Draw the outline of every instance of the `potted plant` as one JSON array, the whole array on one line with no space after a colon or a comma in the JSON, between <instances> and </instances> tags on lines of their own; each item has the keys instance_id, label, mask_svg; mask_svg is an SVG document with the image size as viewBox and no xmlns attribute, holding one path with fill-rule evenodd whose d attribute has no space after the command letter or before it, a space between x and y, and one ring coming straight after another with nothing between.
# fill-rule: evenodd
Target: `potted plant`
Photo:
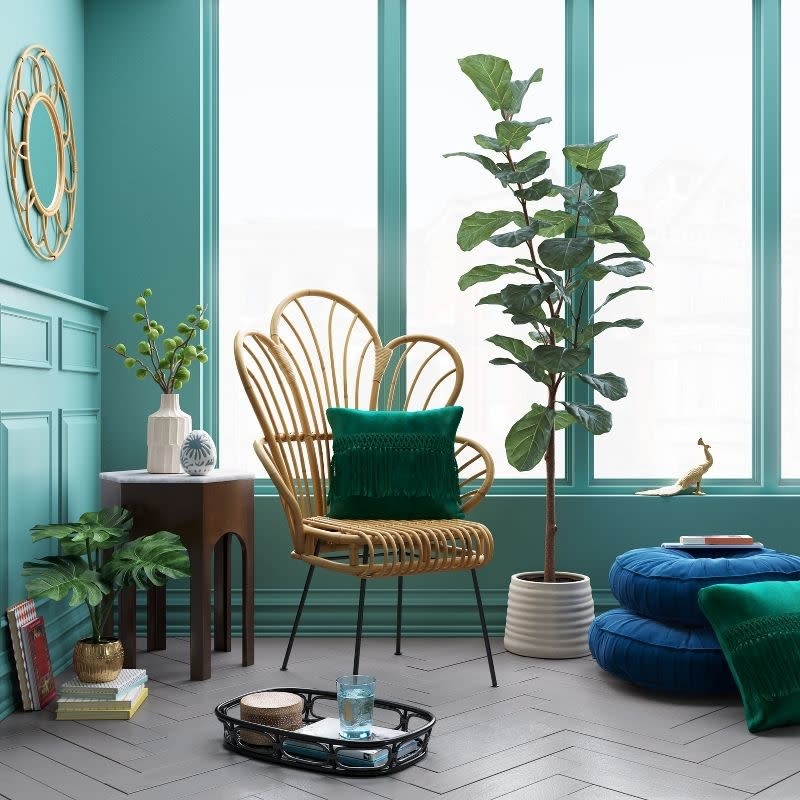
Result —
<instances>
[{"instance_id":1,"label":"potted plant","mask_svg":"<svg viewBox=\"0 0 800 800\"><path fill-rule=\"evenodd\" d=\"M208 356L203 345L192 343L198 331L206 331L211 323L205 316L206 308L200 304L177 326L175 335L163 338L166 328L149 315L148 300L153 291L148 288L134 301L138 309L132 316L134 322L141 325L145 335L137 346L138 357L130 356L124 342L108 348L122 357L125 366L136 370L136 376L141 379L152 378L162 391L160 409L149 416L147 431L147 471L151 473L181 473L180 453L183 442L192 427L190 415L181 410L178 391L192 378L189 368L195 359L202 364L207 363Z\"/></svg>"},{"instance_id":2,"label":"potted plant","mask_svg":"<svg viewBox=\"0 0 800 800\"><path fill-rule=\"evenodd\" d=\"M128 511L117 507L83 514L77 523L62 523L39 525L30 530L34 542L47 538L57 539L61 546L61 555L43 557L23 565L22 575L30 578L26 587L31 598L47 598L58 601L70 595L69 606L86 603L93 635L76 643L73 655L73 665L78 679L89 682L114 680L122 668L124 652L120 641L103 637L102 633L120 589L132 586L142 589L154 586L163 586L168 579L189 576L188 554L178 535L165 531L130 540L128 534L132 525L132 518Z\"/></svg>"},{"instance_id":3,"label":"potted plant","mask_svg":"<svg viewBox=\"0 0 800 800\"><path fill-rule=\"evenodd\" d=\"M577 423L596 436L612 429L611 413L602 406L559 399L559 390L566 379L581 381L610 401L627 396L626 380L614 373L592 374L590 366L593 339L609 328L640 328L642 319L599 319L599 312L621 295L651 288L637 284L615 290L592 309L589 289L611 274L629 278L643 273L650 256L641 227L630 217L619 215L617 188L625 176L624 165L600 166L613 135L594 143L567 146L562 151L577 179L569 186L558 186L544 176L550 164L544 151L521 154L535 128L550 121L549 116L531 121L516 121L529 87L543 78L539 68L526 80L513 80L508 60L482 53L461 59L459 65L500 118L492 136L480 134L473 138L484 153L460 152L446 155L465 157L477 162L512 195L513 209L475 212L461 221L456 243L465 252L486 241L503 249L523 248L524 256L476 266L459 278L461 291L483 282L510 279L515 281L480 299L477 304L497 305L522 331L520 338L497 334L487 340L507 352L507 356L491 359L491 364L516 366L542 387L542 402L535 402L511 427L505 441L508 462L519 471L529 470L545 459L546 481L543 571L518 573L511 578L505 636L506 649L523 655L545 657L573 657L588 654L587 632L593 618L593 603L588 576L556 571L555 431ZM564 209L534 208L540 200L561 196Z\"/></svg>"}]
</instances>

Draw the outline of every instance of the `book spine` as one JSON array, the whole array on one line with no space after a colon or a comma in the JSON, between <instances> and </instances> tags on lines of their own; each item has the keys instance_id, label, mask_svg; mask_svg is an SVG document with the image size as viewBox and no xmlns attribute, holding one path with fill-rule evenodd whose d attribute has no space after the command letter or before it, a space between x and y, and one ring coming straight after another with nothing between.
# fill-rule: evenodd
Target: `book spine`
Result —
<instances>
[{"instance_id":1,"label":"book spine","mask_svg":"<svg viewBox=\"0 0 800 800\"><path fill-rule=\"evenodd\" d=\"M9 629L20 691L23 706L23 710L28 711L33 710L29 678L28 670L22 645L16 614L16 607L8 610Z\"/></svg>"},{"instance_id":2,"label":"book spine","mask_svg":"<svg viewBox=\"0 0 800 800\"><path fill-rule=\"evenodd\" d=\"M26 627L20 628L20 638L25 661L28 672L29 686L31 694L31 708L35 711L40 709L38 693L36 689L36 679L33 664L33 656L31 651L29 638L26 634Z\"/></svg>"},{"instance_id":3,"label":"book spine","mask_svg":"<svg viewBox=\"0 0 800 800\"><path fill-rule=\"evenodd\" d=\"M23 628L23 635L28 638L31 652L36 696L40 709L45 707L56 697L56 692L44 621L42 618L38 618Z\"/></svg>"},{"instance_id":4,"label":"book spine","mask_svg":"<svg viewBox=\"0 0 800 800\"><path fill-rule=\"evenodd\" d=\"M680 536L680 543L685 545L696 544L749 544L753 543L753 538L748 535L709 535L707 536Z\"/></svg>"},{"instance_id":5,"label":"book spine","mask_svg":"<svg viewBox=\"0 0 800 800\"><path fill-rule=\"evenodd\" d=\"M117 690L97 689L89 689L82 687L64 687L61 691L61 696L66 698L92 700L103 700L114 701L118 700L138 686L142 686L147 682L147 678L145 677L136 681Z\"/></svg>"}]
</instances>

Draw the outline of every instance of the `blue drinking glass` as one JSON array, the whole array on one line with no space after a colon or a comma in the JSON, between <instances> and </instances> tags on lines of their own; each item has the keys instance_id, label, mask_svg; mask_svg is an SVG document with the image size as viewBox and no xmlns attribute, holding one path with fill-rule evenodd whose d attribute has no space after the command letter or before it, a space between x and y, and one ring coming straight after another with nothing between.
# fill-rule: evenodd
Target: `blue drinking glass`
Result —
<instances>
[{"instance_id":1,"label":"blue drinking glass","mask_svg":"<svg viewBox=\"0 0 800 800\"><path fill-rule=\"evenodd\" d=\"M366 739L370 737L372 730L376 678L364 675L347 675L336 679L337 691L340 737L348 739Z\"/></svg>"}]
</instances>

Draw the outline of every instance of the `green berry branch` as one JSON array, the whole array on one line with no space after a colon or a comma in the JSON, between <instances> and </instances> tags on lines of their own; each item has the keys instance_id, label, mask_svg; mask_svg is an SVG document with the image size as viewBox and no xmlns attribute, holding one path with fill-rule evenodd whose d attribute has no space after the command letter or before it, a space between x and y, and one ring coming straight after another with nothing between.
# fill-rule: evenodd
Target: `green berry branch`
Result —
<instances>
[{"instance_id":1,"label":"green berry branch","mask_svg":"<svg viewBox=\"0 0 800 800\"><path fill-rule=\"evenodd\" d=\"M194 361L203 364L207 363L208 357L204 345L191 343L199 331L207 331L211 323L205 316L207 307L199 304L176 328L176 334L162 339L165 332L164 326L150 317L147 299L152 296L152 289L146 288L134 303L140 310L132 315L133 322L141 324L145 336L137 345L138 358L130 355L125 344L121 343L107 348L120 355L126 368L136 368L136 376L140 379L151 377L166 395L179 391L192 377L189 368Z\"/></svg>"}]
</instances>

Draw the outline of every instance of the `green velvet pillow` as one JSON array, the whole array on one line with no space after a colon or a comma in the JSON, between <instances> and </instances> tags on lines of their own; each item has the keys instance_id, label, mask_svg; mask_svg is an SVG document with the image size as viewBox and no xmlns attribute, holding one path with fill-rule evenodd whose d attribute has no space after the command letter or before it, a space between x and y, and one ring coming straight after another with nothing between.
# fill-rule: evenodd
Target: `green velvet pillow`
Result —
<instances>
[{"instance_id":1,"label":"green velvet pillow","mask_svg":"<svg viewBox=\"0 0 800 800\"><path fill-rule=\"evenodd\" d=\"M720 584L701 589L698 594L699 605L713 628L741 694L749 731L755 732L785 725L800 724L800 581L769 581L746 584Z\"/></svg>"},{"instance_id":2,"label":"green velvet pillow","mask_svg":"<svg viewBox=\"0 0 800 800\"><path fill-rule=\"evenodd\" d=\"M459 489L454 447L455 434L463 412L461 407L451 406L423 411L367 411L343 408L328 408L327 415L333 437L333 456L331 462L328 502L328 516L341 519L433 519L464 518L459 506Z\"/></svg>"}]
</instances>

